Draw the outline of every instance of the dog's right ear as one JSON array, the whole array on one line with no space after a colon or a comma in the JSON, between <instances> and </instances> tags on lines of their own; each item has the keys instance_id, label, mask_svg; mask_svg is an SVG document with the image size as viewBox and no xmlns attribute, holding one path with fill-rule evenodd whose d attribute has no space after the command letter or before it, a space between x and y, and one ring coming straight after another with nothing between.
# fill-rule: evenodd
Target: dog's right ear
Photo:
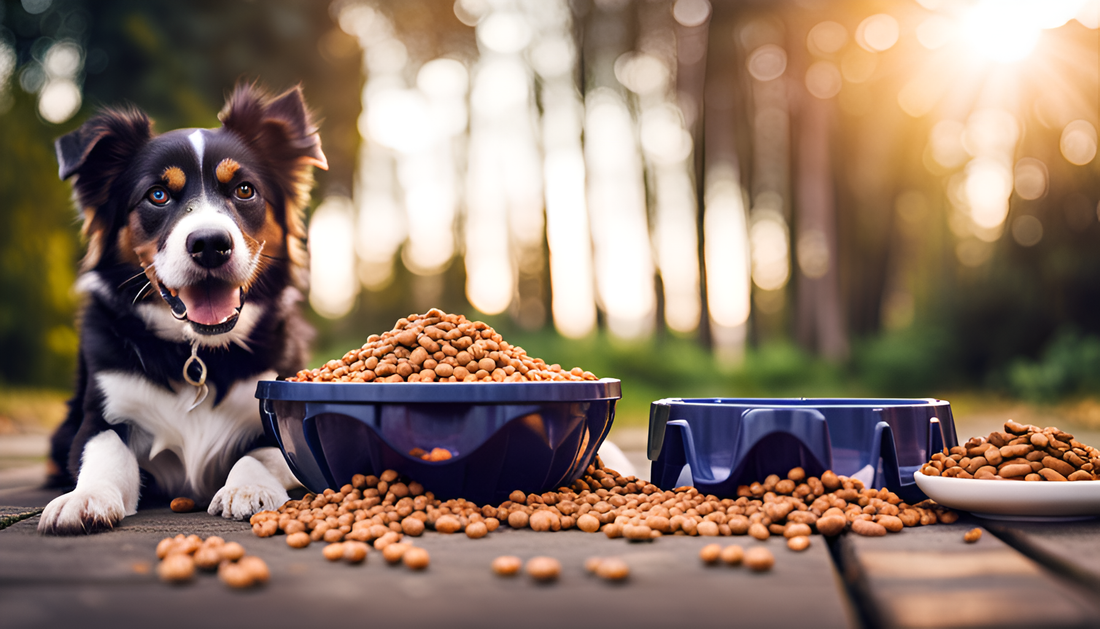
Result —
<instances>
[{"instance_id":1,"label":"dog's right ear","mask_svg":"<svg viewBox=\"0 0 1100 629\"><path fill-rule=\"evenodd\" d=\"M84 269L96 266L102 252L105 238L124 219L116 209L106 207L112 184L130 163L133 157L152 137L152 123L144 113L134 108L105 110L91 118L78 129L58 139L55 144L59 165L59 175L62 180L74 177L73 184L78 209L84 217L83 232L88 241L88 252L84 262Z\"/></svg>"}]
</instances>

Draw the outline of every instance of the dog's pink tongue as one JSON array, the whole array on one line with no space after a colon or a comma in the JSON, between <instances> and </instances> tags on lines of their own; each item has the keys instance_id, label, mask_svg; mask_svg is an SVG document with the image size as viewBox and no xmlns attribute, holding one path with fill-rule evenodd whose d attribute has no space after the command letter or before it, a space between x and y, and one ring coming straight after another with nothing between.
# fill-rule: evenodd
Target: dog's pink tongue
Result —
<instances>
[{"instance_id":1,"label":"dog's pink tongue","mask_svg":"<svg viewBox=\"0 0 1100 629\"><path fill-rule=\"evenodd\" d=\"M207 281L180 289L178 296L184 303L187 308L187 317L190 321L203 325L217 325L235 314L236 309L241 306L239 288L222 282L214 281Z\"/></svg>"}]
</instances>

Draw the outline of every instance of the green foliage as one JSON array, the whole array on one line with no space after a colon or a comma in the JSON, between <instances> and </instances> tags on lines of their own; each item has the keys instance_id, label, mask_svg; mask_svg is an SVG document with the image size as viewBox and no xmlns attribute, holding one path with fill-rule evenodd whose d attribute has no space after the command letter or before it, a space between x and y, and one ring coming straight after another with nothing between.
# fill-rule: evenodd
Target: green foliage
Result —
<instances>
[{"instance_id":1,"label":"green foliage","mask_svg":"<svg viewBox=\"0 0 1100 629\"><path fill-rule=\"evenodd\" d=\"M1022 359L1013 362L1007 370L1007 382L1011 394L1034 402L1052 402L1067 396L1094 392L1100 389L1100 338L1093 336L1082 336L1072 331L1063 331L1048 344L1038 361Z\"/></svg>"},{"instance_id":2,"label":"green foliage","mask_svg":"<svg viewBox=\"0 0 1100 629\"><path fill-rule=\"evenodd\" d=\"M881 396L930 396L932 391L952 386L961 376L955 364L953 350L955 345L950 333L940 328L916 327L864 340L856 345L852 362L852 368L857 379L868 389Z\"/></svg>"},{"instance_id":3,"label":"green foliage","mask_svg":"<svg viewBox=\"0 0 1100 629\"><path fill-rule=\"evenodd\" d=\"M60 131L38 122L33 97L16 90L12 109L0 116L0 189L3 193L3 208L0 215L0 320L0 383L16 383L58 387L69 387L75 364L77 338L74 326L76 299L72 289L79 257L78 224L66 186L57 180L57 164L53 149L53 139Z\"/></svg>"}]
</instances>

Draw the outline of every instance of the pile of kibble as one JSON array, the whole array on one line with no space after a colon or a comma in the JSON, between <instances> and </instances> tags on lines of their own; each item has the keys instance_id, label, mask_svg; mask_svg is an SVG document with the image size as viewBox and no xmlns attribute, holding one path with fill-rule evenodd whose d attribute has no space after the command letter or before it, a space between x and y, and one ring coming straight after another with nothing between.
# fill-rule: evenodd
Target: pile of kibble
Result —
<instances>
[{"instance_id":1,"label":"pile of kibble","mask_svg":"<svg viewBox=\"0 0 1100 629\"><path fill-rule=\"evenodd\" d=\"M924 475L964 478L1036 481L1074 481L1097 480L1100 469L1100 450L1076 441L1073 435L1054 427L1040 428L1009 420L1004 425L1004 431L995 431L988 436L971 438L966 444L934 454L921 470Z\"/></svg>"},{"instance_id":2,"label":"pile of kibble","mask_svg":"<svg viewBox=\"0 0 1100 629\"><path fill-rule=\"evenodd\" d=\"M287 381L364 383L369 382L505 382L598 380L595 375L578 367L567 371L556 364L549 365L541 359L528 356L522 348L509 344L491 327L480 321L471 322L461 315L447 314L435 308L424 314L412 314L397 321L393 329L380 335L371 335L361 347L347 352L342 359L330 360L321 368L301 371Z\"/></svg>"},{"instance_id":3,"label":"pile of kibble","mask_svg":"<svg viewBox=\"0 0 1100 629\"><path fill-rule=\"evenodd\" d=\"M203 539L194 534L186 536L179 534L174 537L164 538L157 545L156 554L160 562L157 569L159 577L166 582L179 583L190 581L194 576L197 569L209 572L217 571L219 579L228 586L235 588L246 588L265 583L270 579L270 572L265 562L257 556L247 555L242 545L236 542L226 542L220 536L211 536Z\"/></svg>"},{"instance_id":4,"label":"pile of kibble","mask_svg":"<svg viewBox=\"0 0 1100 629\"><path fill-rule=\"evenodd\" d=\"M849 530L860 535L879 536L911 526L956 522L958 515L929 501L911 506L886 489L876 490L864 487L863 482L827 471L819 477L807 476L802 468L795 468L783 479L773 474L760 483L740 487L736 499L701 494L692 486L663 491L654 484L607 469L598 460L572 485L538 495L515 491L501 505L478 505L463 499L438 500L419 483L402 478L392 469L378 477L358 475L341 488L289 501L277 510L258 513L251 520L254 533L262 538L284 532L288 546L302 548L314 541L338 543L348 540L373 544L377 550L401 541L404 536L418 537L428 528L447 535L463 531L469 538L480 538L504 525L541 531L579 530L636 541L648 541L666 535L750 535L761 540L777 534L792 539L818 533L833 536Z\"/></svg>"}]
</instances>

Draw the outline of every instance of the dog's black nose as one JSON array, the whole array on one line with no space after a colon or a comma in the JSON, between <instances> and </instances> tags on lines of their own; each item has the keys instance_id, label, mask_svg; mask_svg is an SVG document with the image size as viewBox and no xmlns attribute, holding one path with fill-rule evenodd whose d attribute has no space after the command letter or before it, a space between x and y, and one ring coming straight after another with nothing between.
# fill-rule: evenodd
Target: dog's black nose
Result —
<instances>
[{"instance_id":1,"label":"dog's black nose","mask_svg":"<svg viewBox=\"0 0 1100 629\"><path fill-rule=\"evenodd\" d=\"M189 254L196 263L205 268L216 268L226 263L230 258L233 246L231 236L226 230L208 229L195 231L188 235L186 242L186 246Z\"/></svg>"}]
</instances>

